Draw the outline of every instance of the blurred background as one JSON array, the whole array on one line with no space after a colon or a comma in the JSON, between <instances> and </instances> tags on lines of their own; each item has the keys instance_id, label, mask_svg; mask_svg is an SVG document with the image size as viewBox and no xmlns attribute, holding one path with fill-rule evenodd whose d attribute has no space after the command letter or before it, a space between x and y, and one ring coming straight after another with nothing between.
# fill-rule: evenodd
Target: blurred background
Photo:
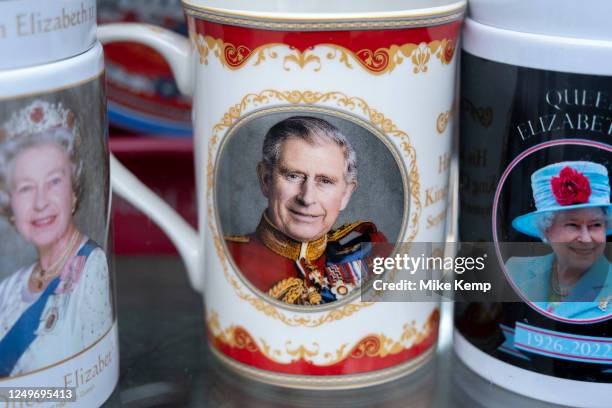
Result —
<instances>
[{"instance_id":1,"label":"blurred background","mask_svg":"<svg viewBox=\"0 0 612 408\"><path fill-rule=\"evenodd\" d=\"M182 215L187 221L196 227L197 217L197 207L195 194L191 116L191 99L180 94L168 65L158 53L149 47L134 43L118 42L104 46L105 56L109 120L110 126L110 148L119 160ZM114 252L118 255L176 255L176 250L169 240L153 222L125 201L114 195L112 208ZM98 0L98 23L137 22L155 24L185 35L187 31L180 0Z\"/></svg>"}]
</instances>

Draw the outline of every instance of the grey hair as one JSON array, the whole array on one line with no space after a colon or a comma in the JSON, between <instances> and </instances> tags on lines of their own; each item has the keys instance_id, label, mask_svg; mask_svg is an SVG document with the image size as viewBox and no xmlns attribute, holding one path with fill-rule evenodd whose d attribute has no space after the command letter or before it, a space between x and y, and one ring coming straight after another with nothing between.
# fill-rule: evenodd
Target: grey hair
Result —
<instances>
[{"instance_id":1,"label":"grey hair","mask_svg":"<svg viewBox=\"0 0 612 408\"><path fill-rule=\"evenodd\" d=\"M332 142L336 144L343 149L346 164L345 179L346 183L352 183L357 181L357 154L347 138L334 126L325 120L313 117L301 116L293 116L275 124L267 133L265 137L262 152L262 161L268 171L271 171L278 163L282 143L290 138L297 138L305 141L310 144L314 144L322 140Z\"/></svg>"},{"instance_id":2,"label":"grey hair","mask_svg":"<svg viewBox=\"0 0 612 408\"><path fill-rule=\"evenodd\" d=\"M546 230L547 230L553 225L555 217L558 212L554 211L550 211L534 215L534 222L535 226L539 233L541 239L544 243L548 243L548 240L545 235ZM608 207L600 207L604 213L605 225L606 231L612 227L612 212L608 211Z\"/></svg>"},{"instance_id":3,"label":"grey hair","mask_svg":"<svg viewBox=\"0 0 612 408\"><path fill-rule=\"evenodd\" d=\"M8 139L0 145L0 215L7 217L13 216L10 202L11 180L12 171L15 158L22 152L31 147L41 144L54 144L62 149L66 153L71 164L71 173L72 189L75 194L78 204L81 193L81 180L83 164L79 155L74 134L68 129L64 127L55 127L36 133L21 135Z\"/></svg>"}]
</instances>

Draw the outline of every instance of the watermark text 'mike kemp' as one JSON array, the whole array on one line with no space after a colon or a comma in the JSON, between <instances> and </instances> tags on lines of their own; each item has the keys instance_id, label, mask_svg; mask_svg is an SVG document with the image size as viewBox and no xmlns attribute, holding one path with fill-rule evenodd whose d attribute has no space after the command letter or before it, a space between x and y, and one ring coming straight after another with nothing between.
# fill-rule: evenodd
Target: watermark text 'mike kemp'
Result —
<instances>
[{"instance_id":1,"label":"watermark text 'mike kemp'","mask_svg":"<svg viewBox=\"0 0 612 408\"><path fill-rule=\"evenodd\" d=\"M420 279L418 282L404 279L396 282L385 282L379 279L373 281L373 289L377 291L400 291L447 292L452 290L459 291L473 291L486 293L492 289L492 284L489 282L467 282L463 280L454 280L453 282L449 282L436 279Z\"/></svg>"}]
</instances>

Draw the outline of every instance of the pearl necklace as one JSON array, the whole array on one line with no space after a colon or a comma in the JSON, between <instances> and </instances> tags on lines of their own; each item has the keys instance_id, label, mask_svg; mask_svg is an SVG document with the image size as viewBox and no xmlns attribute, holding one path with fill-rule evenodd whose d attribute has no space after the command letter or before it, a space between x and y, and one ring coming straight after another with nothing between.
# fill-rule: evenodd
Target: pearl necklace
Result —
<instances>
[{"instance_id":1,"label":"pearl necklace","mask_svg":"<svg viewBox=\"0 0 612 408\"><path fill-rule=\"evenodd\" d=\"M41 290L44 286L59 274L62 270L69 256L74 250L79 241L79 233L75 228L64 250L58 259L51 266L46 269L43 269L39 259L31 275L31 280L37 290Z\"/></svg>"},{"instance_id":2,"label":"pearl necklace","mask_svg":"<svg viewBox=\"0 0 612 408\"><path fill-rule=\"evenodd\" d=\"M556 260L555 260L552 267L551 274L550 284L552 292L551 297L553 302L561 302L565 297L569 295L570 292L574 285L565 285L562 288L558 277L558 266Z\"/></svg>"}]
</instances>

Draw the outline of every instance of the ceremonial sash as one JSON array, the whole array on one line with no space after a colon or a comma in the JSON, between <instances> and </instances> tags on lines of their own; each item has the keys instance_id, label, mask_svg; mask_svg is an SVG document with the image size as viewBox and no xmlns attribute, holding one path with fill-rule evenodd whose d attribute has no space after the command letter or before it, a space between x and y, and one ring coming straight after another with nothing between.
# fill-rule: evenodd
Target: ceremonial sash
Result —
<instances>
[{"instance_id":1,"label":"ceremonial sash","mask_svg":"<svg viewBox=\"0 0 612 408\"><path fill-rule=\"evenodd\" d=\"M93 240L89 239L81 248L76 255L77 256L81 256L86 258L99 246Z\"/></svg>"},{"instance_id":2,"label":"ceremonial sash","mask_svg":"<svg viewBox=\"0 0 612 408\"><path fill-rule=\"evenodd\" d=\"M60 275L51 281L45 290L33 304L29 306L0 342L0 378L9 376L17 363L21 357L34 341L37 336L35 333L39 326L41 317L50 296L54 293L61 281ZM87 258L97 247L97 244L93 240L88 240L80 249L75 256ZM84 267L85 263L83 262L80 267Z\"/></svg>"},{"instance_id":3,"label":"ceremonial sash","mask_svg":"<svg viewBox=\"0 0 612 408\"><path fill-rule=\"evenodd\" d=\"M59 276L52 280L45 290L33 304L27 308L17 321L0 342L0 377L8 377L11 373L14 367L23 354L37 337L35 332L40 324L40 319L49 298L53 294L60 282Z\"/></svg>"}]
</instances>

